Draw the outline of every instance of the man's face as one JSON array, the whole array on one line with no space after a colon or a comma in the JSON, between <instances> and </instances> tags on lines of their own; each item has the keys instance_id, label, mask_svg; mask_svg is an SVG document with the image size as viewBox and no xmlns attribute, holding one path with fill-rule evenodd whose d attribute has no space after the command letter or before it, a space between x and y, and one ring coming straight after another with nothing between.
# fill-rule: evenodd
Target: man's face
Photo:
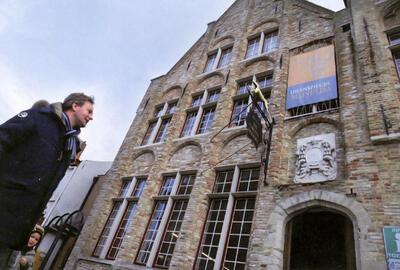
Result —
<instances>
[{"instance_id":1,"label":"man's face","mask_svg":"<svg viewBox=\"0 0 400 270\"><path fill-rule=\"evenodd\" d=\"M80 106L74 103L72 106L73 112L74 112L74 116L73 127L76 128L78 127L81 128L85 127L88 122L93 119L93 104L87 101L81 106Z\"/></svg>"}]
</instances>

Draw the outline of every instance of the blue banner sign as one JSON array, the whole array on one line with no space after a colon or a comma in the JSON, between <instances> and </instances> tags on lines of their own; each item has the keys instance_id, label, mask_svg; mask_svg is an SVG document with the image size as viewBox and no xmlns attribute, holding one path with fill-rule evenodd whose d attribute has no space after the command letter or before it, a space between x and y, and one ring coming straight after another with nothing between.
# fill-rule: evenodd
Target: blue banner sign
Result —
<instances>
[{"instance_id":1,"label":"blue banner sign","mask_svg":"<svg viewBox=\"0 0 400 270\"><path fill-rule=\"evenodd\" d=\"M337 98L337 86L336 75L328 77L295 85L288 88L286 104L286 108L289 109L300 106L305 105L317 103L323 101L329 100Z\"/></svg>"}]
</instances>

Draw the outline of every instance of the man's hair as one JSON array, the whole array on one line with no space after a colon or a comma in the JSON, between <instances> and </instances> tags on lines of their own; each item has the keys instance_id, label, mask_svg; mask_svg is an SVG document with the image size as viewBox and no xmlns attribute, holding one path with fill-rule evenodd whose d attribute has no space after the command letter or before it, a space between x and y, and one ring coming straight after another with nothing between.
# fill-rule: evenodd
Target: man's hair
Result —
<instances>
[{"instance_id":1,"label":"man's hair","mask_svg":"<svg viewBox=\"0 0 400 270\"><path fill-rule=\"evenodd\" d=\"M65 111L71 109L73 104L75 103L80 106L82 106L85 102L89 102L93 104L94 104L94 97L92 96L88 96L83 93L73 93L71 94L65 98L62 104L62 110Z\"/></svg>"}]
</instances>

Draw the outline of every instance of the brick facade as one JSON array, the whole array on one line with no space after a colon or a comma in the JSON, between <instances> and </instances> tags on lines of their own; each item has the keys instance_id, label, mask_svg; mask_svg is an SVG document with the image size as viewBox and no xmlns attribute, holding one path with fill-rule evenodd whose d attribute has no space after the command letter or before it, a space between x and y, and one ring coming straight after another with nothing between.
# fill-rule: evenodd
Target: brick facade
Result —
<instances>
[{"instance_id":1,"label":"brick facade","mask_svg":"<svg viewBox=\"0 0 400 270\"><path fill-rule=\"evenodd\" d=\"M152 80L109 173L101 179L101 191L67 263L66 269L146 269L135 263L154 205L154 197L158 196L164 173L195 172L196 178L170 264L169 269L192 269L196 261L216 176L216 169L249 164L261 166L260 180L246 261L247 269L284 269L285 261L286 226L292 218L308 209L317 208L340 213L350 220L354 229L355 263L357 269L386 269L382 227L400 225L400 109L400 86L386 33L400 25L400 5L398 1L351 0L347 2L348 8L335 13L302 0L238 0L217 20L210 23L204 34L167 74ZM339 108L289 118L286 108L286 98L290 57L322 47L333 43L335 50ZM256 148L247 137L245 126L226 128L215 136L230 120L238 83L242 79L273 71L270 109L275 121L268 168L268 178L264 179L262 160L263 147ZM115 260L91 257L112 208L112 198L117 197L124 178L134 176L147 176L146 186L137 204L136 210ZM298 139L328 133L335 133L336 147L337 175L336 180L313 183L297 184L293 183L296 165L296 149ZM208 133L179 138L194 94L216 87L221 90L211 129ZM165 142L140 146L156 106L172 100L178 100L177 110L172 117ZM279 29L279 48L271 53L245 59L248 40L262 32L266 33ZM208 53L233 45L229 66L203 73ZM391 125L386 133L381 105Z\"/></svg>"}]
</instances>

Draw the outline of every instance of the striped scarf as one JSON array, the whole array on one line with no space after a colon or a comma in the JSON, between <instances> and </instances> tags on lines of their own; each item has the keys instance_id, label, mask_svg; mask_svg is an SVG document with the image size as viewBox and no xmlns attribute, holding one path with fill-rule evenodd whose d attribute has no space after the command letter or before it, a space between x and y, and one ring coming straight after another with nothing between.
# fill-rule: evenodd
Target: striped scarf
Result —
<instances>
[{"instance_id":1,"label":"striped scarf","mask_svg":"<svg viewBox=\"0 0 400 270\"><path fill-rule=\"evenodd\" d=\"M76 156L77 138L80 132L80 129L73 129L71 125L70 121L66 113L62 111L62 121L65 126L67 130L65 135L67 139L66 140L66 151L69 151L71 154L70 158L71 162L75 161Z\"/></svg>"}]
</instances>

